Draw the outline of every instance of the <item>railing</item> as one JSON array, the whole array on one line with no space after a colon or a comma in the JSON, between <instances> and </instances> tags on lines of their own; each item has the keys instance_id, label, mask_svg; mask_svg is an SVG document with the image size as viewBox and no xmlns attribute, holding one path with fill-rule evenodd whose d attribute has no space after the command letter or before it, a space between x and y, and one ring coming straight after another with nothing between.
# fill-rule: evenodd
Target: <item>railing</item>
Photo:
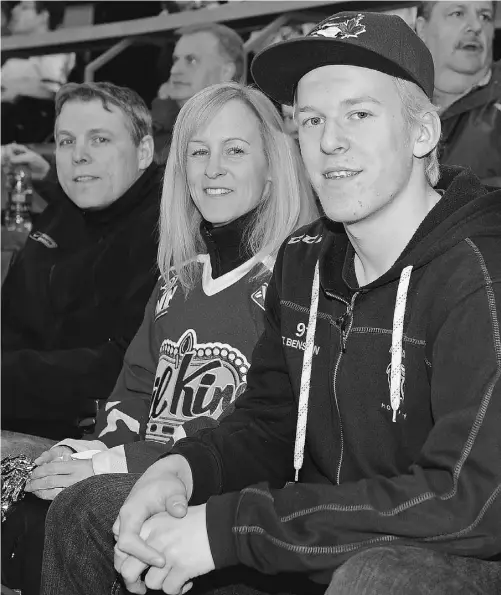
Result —
<instances>
[{"instance_id":1,"label":"railing","mask_svg":"<svg viewBox=\"0 0 501 595\"><path fill-rule=\"evenodd\" d=\"M310 9L339 3L340 0L314 1L310 0L278 1L266 0L268 1L247 1L231 2L212 9L207 8L127 21L80 27L65 28L35 36L16 35L1 39L2 60L13 56L24 57L38 54L63 53L87 49L107 48L127 38L135 40L175 30L182 27L203 22L229 22Z\"/></svg>"},{"instance_id":2,"label":"railing","mask_svg":"<svg viewBox=\"0 0 501 595\"><path fill-rule=\"evenodd\" d=\"M35 36L9 36L1 40L2 61L13 56L23 57L40 54L55 53L64 53L82 50L101 49L105 50L102 54L86 65L84 76L85 81L92 81L96 71L134 43L158 42L159 38L165 40L165 33L174 31L182 27L202 23L244 21L250 19L269 16L274 19L265 26L259 36L246 44L246 52L253 51L254 47L263 39L277 31L284 24L291 19L303 18L312 21L320 20L325 13L325 7L336 4L350 5L351 0L278 0L229 2L216 8L207 8L113 23L80 27L71 27ZM375 0L372 4L375 10L382 8L389 8L389 3L384 0L379 1ZM415 2L397 2L390 2L392 8L412 6ZM497 10L496 27L501 29L501 10ZM321 14L311 12L316 8L324 8Z\"/></svg>"}]
</instances>

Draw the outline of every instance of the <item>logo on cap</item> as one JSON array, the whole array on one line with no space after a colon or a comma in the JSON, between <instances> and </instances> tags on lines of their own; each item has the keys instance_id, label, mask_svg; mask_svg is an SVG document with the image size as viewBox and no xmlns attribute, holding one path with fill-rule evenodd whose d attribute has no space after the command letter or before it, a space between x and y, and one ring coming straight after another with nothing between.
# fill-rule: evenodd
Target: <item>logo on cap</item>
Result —
<instances>
[{"instance_id":1,"label":"logo on cap","mask_svg":"<svg viewBox=\"0 0 501 595\"><path fill-rule=\"evenodd\" d=\"M355 17L347 20L336 22L335 19L339 17L333 17L323 22L311 31L308 37L317 36L339 39L357 38L362 33L366 32L366 26L360 23L364 16L363 14L359 14Z\"/></svg>"}]
</instances>

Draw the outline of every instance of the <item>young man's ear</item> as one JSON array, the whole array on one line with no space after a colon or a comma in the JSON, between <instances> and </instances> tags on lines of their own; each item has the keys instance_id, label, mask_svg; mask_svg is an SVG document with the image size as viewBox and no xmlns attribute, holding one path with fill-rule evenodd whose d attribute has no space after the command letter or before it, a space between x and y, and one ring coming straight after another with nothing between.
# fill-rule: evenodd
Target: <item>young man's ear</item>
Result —
<instances>
[{"instance_id":1,"label":"young man's ear","mask_svg":"<svg viewBox=\"0 0 501 595\"><path fill-rule=\"evenodd\" d=\"M441 131L441 123L440 118L437 112L431 111L422 115L421 119L414 142L414 148L413 152L414 156L419 158L423 157L432 151L437 145L440 139Z\"/></svg>"},{"instance_id":2,"label":"young man's ear","mask_svg":"<svg viewBox=\"0 0 501 595\"><path fill-rule=\"evenodd\" d=\"M229 82L233 80L236 72L236 66L234 62L228 61L222 66L221 71L221 82Z\"/></svg>"},{"instance_id":3,"label":"young man's ear","mask_svg":"<svg viewBox=\"0 0 501 595\"><path fill-rule=\"evenodd\" d=\"M146 135L140 142L138 149L139 165L139 169L143 170L147 169L153 160L154 154L154 141L152 135Z\"/></svg>"}]
</instances>

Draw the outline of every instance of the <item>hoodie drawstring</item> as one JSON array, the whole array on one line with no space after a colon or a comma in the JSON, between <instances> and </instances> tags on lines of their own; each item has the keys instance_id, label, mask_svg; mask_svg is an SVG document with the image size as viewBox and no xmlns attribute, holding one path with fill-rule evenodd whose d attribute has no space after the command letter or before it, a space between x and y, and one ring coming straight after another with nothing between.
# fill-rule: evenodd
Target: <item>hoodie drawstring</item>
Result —
<instances>
[{"instance_id":1,"label":"hoodie drawstring","mask_svg":"<svg viewBox=\"0 0 501 595\"><path fill-rule=\"evenodd\" d=\"M396 415L401 403L402 395L401 385L402 377L402 353L403 333L405 313L408 290L412 270L413 266L407 266L402 271L400 277L394 311L392 335L391 358L390 389L390 401L393 412L392 422L396 422Z\"/></svg>"},{"instance_id":2,"label":"hoodie drawstring","mask_svg":"<svg viewBox=\"0 0 501 595\"><path fill-rule=\"evenodd\" d=\"M319 264L317 260L315 268L310 305L309 319L306 337L302 369L297 422L294 456L295 482L297 482L304 458L304 450L306 433L312 362L317 319L319 296ZM401 387L402 375L402 355L403 333L406 304L412 268L411 264L403 269L400 276L394 312L392 335L390 384L390 400L393 413L392 421L396 423L396 415L402 399Z\"/></svg>"},{"instance_id":3,"label":"hoodie drawstring","mask_svg":"<svg viewBox=\"0 0 501 595\"><path fill-rule=\"evenodd\" d=\"M314 348L314 341L316 328L319 297L319 264L318 260L315 267L308 324L303 359L299 400L294 456L295 481L298 482L299 472L303 463L307 421L308 407L308 402L310 389L311 371Z\"/></svg>"}]
</instances>

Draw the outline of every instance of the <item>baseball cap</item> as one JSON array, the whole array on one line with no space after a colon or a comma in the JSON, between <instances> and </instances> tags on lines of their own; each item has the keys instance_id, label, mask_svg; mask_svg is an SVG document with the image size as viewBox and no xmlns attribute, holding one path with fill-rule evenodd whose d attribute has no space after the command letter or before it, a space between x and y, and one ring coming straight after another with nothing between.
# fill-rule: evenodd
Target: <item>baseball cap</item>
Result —
<instances>
[{"instance_id":1,"label":"baseball cap","mask_svg":"<svg viewBox=\"0 0 501 595\"><path fill-rule=\"evenodd\" d=\"M272 45L258 53L252 62L251 71L255 82L263 92L279 103L286 104L293 104L295 89L300 79L311 70L328 65L352 65L375 70L416 83L431 100L433 95L434 85L434 66L431 54L425 44L400 16L383 13L348 11L335 14L316 25L305 37L290 40Z\"/></svg>"}]
</instances>

